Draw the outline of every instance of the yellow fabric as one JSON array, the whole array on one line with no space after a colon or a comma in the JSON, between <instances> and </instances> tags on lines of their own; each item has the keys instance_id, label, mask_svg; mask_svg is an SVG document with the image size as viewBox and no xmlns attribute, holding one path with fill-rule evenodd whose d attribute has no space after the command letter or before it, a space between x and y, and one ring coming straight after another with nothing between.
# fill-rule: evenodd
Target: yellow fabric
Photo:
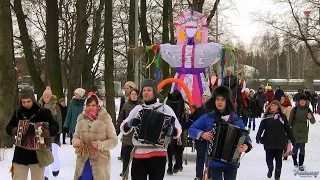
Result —
<instances>
[{"instance_id":1,"label":"yellow fabric","mask_svg":"<svg viewBox=\"0 0 320 180\"><path fill-rule=\"evenodd\" d=\"M197 30L195 39L197 40L195 41L201 41L202 39L202 32L199 30Z\"/></svg>"},{"instance_id":2,"label":"yellow fabric","mask_svg":"<svg viewBox=\"0 0 320 180\"><path fill-rule=\"evenodd\" d=\"M186 39L185 30L181 30L180 34L179 35L179 39L181 40L185 40Z\"/></svg>"}]
</instances>

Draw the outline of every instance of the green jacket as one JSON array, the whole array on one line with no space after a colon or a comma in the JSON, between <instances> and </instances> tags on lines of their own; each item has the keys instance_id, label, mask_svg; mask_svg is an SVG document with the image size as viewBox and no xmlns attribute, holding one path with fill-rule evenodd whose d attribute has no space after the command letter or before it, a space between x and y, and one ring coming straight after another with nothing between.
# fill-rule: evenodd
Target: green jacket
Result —
<instances>
[{"instance_id":1,"label":"green jacket","mask_svg":"<svg viewBox=\"0 0 320 180\"><path fill-rule=\"evenodd\" d=\"M310 123L313 124L316 122L312 112L311 111L307 105L305 106L298 106L293 108L290 114L289 121L289 125L292 131L294 137L296 141L296 143L306 143L308 142L309 126ZM312 114L312 118L311 119L307 119L307 116L309 112ZM294 108L297 108L295 111Z\"/></svg>"}]
</instances>

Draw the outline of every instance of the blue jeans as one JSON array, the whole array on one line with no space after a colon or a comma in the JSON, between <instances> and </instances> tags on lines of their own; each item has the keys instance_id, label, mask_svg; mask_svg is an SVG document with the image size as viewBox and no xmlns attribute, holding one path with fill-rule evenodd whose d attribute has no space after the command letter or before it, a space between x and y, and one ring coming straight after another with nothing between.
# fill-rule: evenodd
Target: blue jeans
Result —
<instances>
[{"instance_id":1,"label":"blue jeans","mask_svg":"<svg viewBox=\"0 0 320 180\"><path fill-rule=\"evenodd\" d=\"M210 167L211 175L211 179L214 180L236 180L237 173L238 167Z\"/></svg>"},{"instance_id":2,"label":"blue jeans","mask_svg":"<svg viewBox=\"0 0 320 180\"><path fill-rule=\"evenodd\" d=\"M205 159L206 158L207 142L205 141L195 140L195 147L197 155L196 160L196 177L202 179L203 175Z\"/></svg>"},{"instance_id":3,"label":"blue jeans","mask_svg":"<svg viewBox=\"0 0 320 180\"><path fill-rule=\"evenodd\" d=\"M299 154L304 155L305 155L305 143L295 143L293 146L292 153L293 155L297 155L299 150L300 150Z\"/></svg>"},{"instance_id":4,"label":"blue jeans","mask_svg":"<svg viewBox=\"0 0 320 180\"><path fill-rule=\"evenodd\" d=\"M255 122L255 118L253 117L254 118L250 117L249 116L249 121L248 128L251 129L251 121L252 123L252 127L254 131L255 129L255 125L256 127Z\"/></svg>"}]
</instances>

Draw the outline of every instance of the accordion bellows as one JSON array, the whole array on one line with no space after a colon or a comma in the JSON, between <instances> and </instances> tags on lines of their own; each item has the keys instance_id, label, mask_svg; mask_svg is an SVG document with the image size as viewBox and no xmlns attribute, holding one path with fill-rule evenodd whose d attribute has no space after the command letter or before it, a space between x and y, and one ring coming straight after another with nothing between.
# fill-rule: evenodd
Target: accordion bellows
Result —
<instances>
[{"instance_id":1,"label":"accordion bellows","mask_svg":"<svg viewBox=\"0 0 320 180\"><path fill-rule=\"evenodd\" d=\"M141 124L135 129L135 132L133 138L137 141L133 141L134 146L135 145L142 146L153 146L165 148L169 145L171 139L172 138L168 136L162 131L164 127L169 127L173 128L174 121L174 117L170 116L158 111L144 108L146 109L143 109L139 112L141 120ZM138 145L137 143L138 140Z\"/></svg>"},{"instance_id":2,"label":"accordion bellows","mask_svg":"<svg viewBox=\"0 0 320 180\"><path fill-rule=\"evenodd\" d=\"M208 156L212 158L213 159L235 165L239 163L241 158L242 153L238 151L238 145L241 145L245 143L246 139L249 134L249 131L228 123L227 123L222 122L217 124L216 129L215 138L213 142L209 145L208 152Z\"/></svg>"},{"instance_id":3,"label":"accordion bellows","mask_svg":"<svg viewBox=\"0 0 320 180\"><path fill-rule=\"evenodd\" d=\"M21 147L28 150L34 150L46 148L51 148L51 142L50 138L46 139L41 136L42 131L42 127L49 129L49 123L45 122L41 122L33 123L27 120L20 120L18 124L18 128L16 140L15 144L16 146Z\"/></svg>"}]
</instances>

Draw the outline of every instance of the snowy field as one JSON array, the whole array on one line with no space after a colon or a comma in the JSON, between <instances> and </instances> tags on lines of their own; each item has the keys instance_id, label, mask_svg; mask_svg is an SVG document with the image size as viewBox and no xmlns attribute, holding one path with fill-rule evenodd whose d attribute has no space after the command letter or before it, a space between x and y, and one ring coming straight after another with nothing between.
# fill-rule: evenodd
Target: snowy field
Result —
<instances>
[{"instance_id":1,"label":"snowy field","mask_svg":"<svg viewBox=\"0 0 320 180\"><path fill-rule=\"evenodd\" d=\"M250 137L253 141L253 147L252 151L245 155L241 161L241 165L238 171L237 180L267 180L266 174L267 172L267 167L265 161L265 152L262 145L255 144L256 131L251 131ZM320 116L316 114L316 124L310 125L309 142L306 146L306 159L305 157L306 172L320 172L320 156L319 152L320 144ZM58 177L51 177L50 180L72 180L75 167L75 161L76 157L74 153L74 148L69 144L65 145L62 145L59 153L61 164L61 169ZM191 148L187 149L188 164L184 166L184 170L177 174L170 176L165 176L164 180L192 180L195 176L195 152L191 153ZM288 161L283 161L283 165L281 179L283 180L316 179L320 179L320 174L316 177L313 176L305 177L295 174L291 157L289 157ZM122 162L116 159L119 156L121 143L119 143L117 147L111 151L111 159L112 163L111 176L111 180L121 180L120 174L122 169ZM7 149L5 152L5 157L4 161L0 161L0 180L10 180L11 178L9 171L13 154L13 149ZM260 118L256 122L258 128L260 122ZM116 103L118 103L117 99Z\"/></svg>"}]
</instances>

